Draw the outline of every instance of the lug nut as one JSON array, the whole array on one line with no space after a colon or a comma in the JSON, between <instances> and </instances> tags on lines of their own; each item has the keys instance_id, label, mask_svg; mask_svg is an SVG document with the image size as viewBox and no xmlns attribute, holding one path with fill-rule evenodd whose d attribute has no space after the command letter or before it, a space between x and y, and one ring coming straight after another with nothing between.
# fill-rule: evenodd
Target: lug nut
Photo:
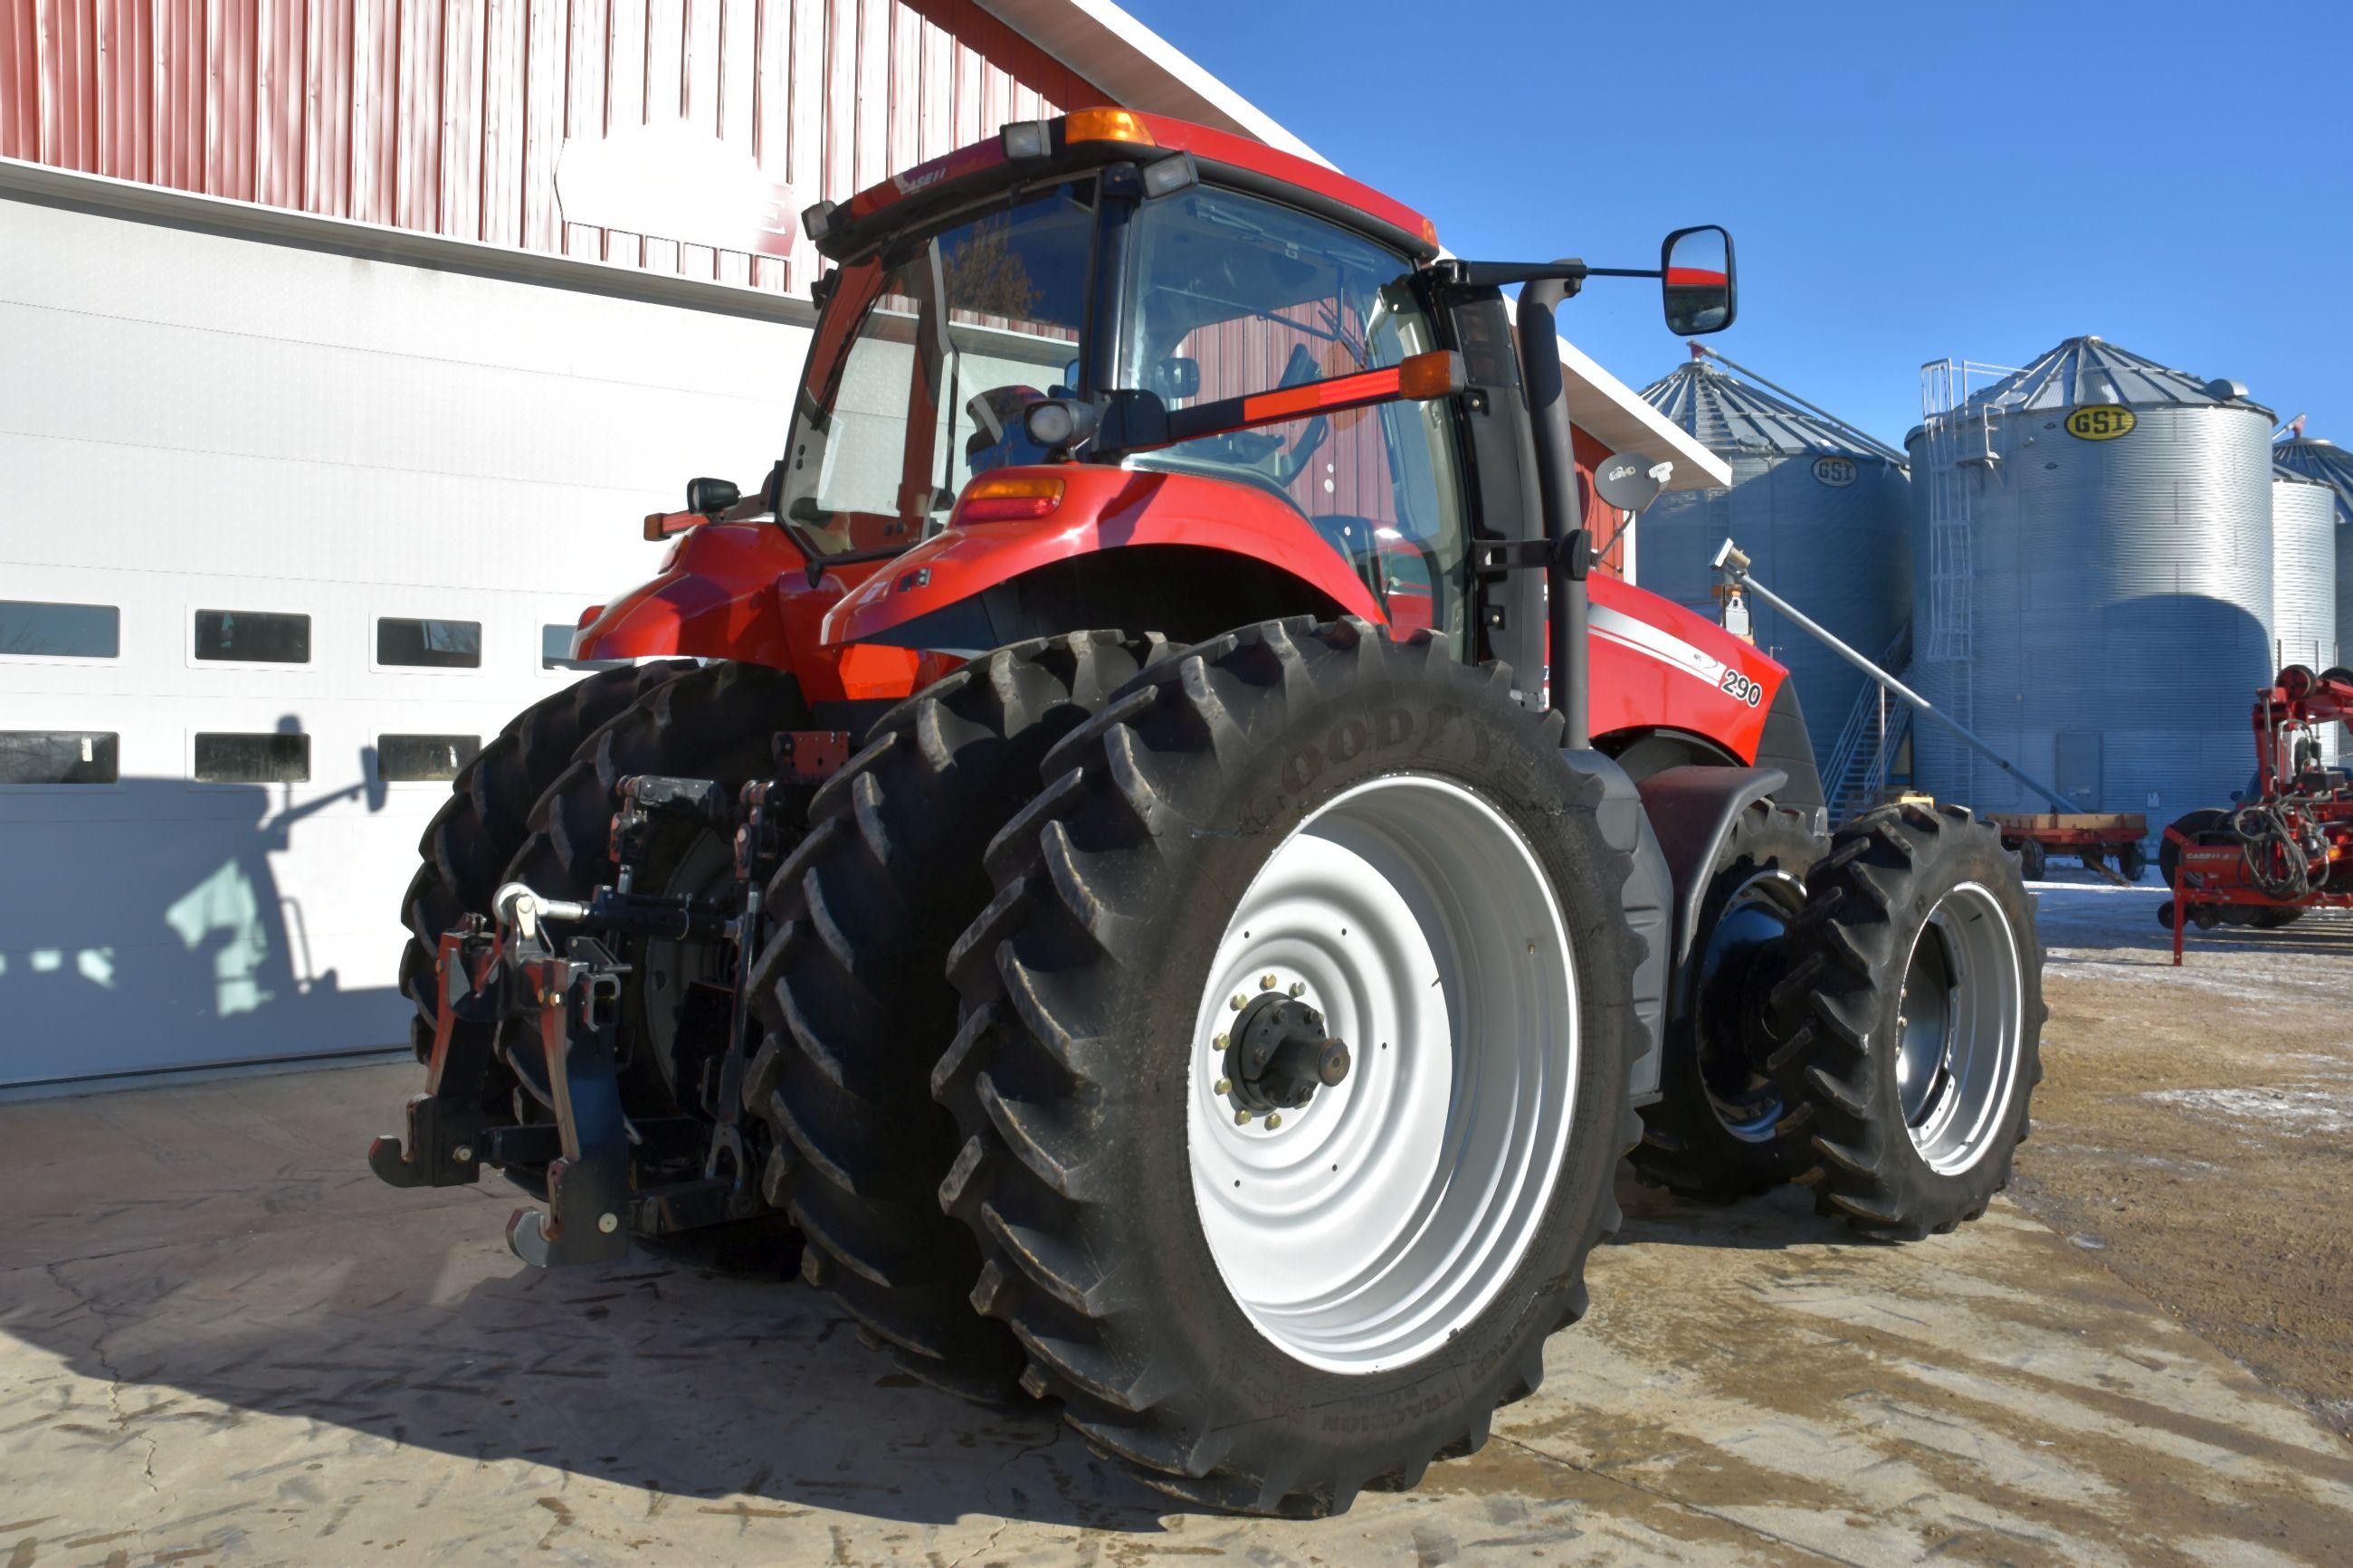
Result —
<instances>
[{"instance_id":1,"label":"lug nut","mask_svg":"<svg viewBox=\"0 0 2353 1568\"><path fill-rule=\"evenodd\" d=\"M1226 1033L1219 1033L1214 1038L1213 1048L1219 1051L1227 1050L1229 1045L1229 1035Z\"/></svg>"},{"instance_id":2,"label":"lug nut","mask_svg":"<svg viewBox=\"0 0 2353 1568\"><path fill-rule=\"evenodd\" d=\"M470 1145L460 1144L451 1149L452 1161L461 1164L472 1160L473 1152Z\"/></svg>"},{"instance_id":3,"label":"lug nut","mask_svg":"<svg viewBox=\"0 0 2353 1568\"><path fill-rule=\"evenodd\" d=\"M1231 1093L1232 1086L1230 1078L1221 1078L1216 1082L1215 1092L1221 1097Z\"/></svg>"},{"instance_id":4,"label":"lug nut","mask_svg":"<svg viewBox=\"0 0 2353 1568\"><path fill-rule=\"evenodd\" d=\"M1246 1005L1246 1000L1243 994L1238 993L1229 998L1229 1009L1239 1012Z\"/></svg>"},{"instance_id":5,"label":"lug nut","mask_svg":"<svg viewBox=\"0 0 2353 1568\"><path fill-rule=\"evenodd\" d=\"M1318 1062L1318 1077L1326 1087L1336 1086L1346 1077L1352 1064L1351 1054L1344 1042L1336 1039L1327 1039L1320 1049Z\"/></svg>"},{"instance_id":6,"label":"lug nut","mask_svg":"<svg viewBox=\"0 0 2353 1568\"><path fill-rule=\"evenodd\" d=\"M1237 1125L1248 1125L1252 1120L1252 1112L1246 1109L1237 1109L1234 1114Z\"/></svg>"},{"instance_id":7,"label":"lug nut","mask_svg":"<svg viewBox=\"0 0 2353 1568\"><path fill-rule=\"evenodd\" d=\"M1280 1112L1272 1112L1268 1115L1265 1124L1268 1131L1271 1131L1279 1128L1282 1123L1282 1116Z\"/></svg>"},{"instance_id":8,"label":"lug nut","mask_svg":"<svg viewBox=\"0 0 2353 1568\"><path fill-rule=\"evenodd\" d=\"M600 1215L597 1224L599 1231L605 1234L611 1234L617 1230L619 1223L617 1215L611 1213L607 1213Z\"/></svg>"},{"instance_id":9,"label":"lug nut","mask_svg":"<svg viewBox=\"0 0 2353 1568\"><path fill-rule=\"evenodd\" d=\"M1293 982L1288 989L1288 994L1295 999L1304 994L1305 988L1303 982Z\"/></svg>"},{"instance_id":10,"label":"lug nut","mask_svg":"<svg viewBox=\"0 0 2353 1568\"><path fill-rule=\"evenodd\" d=\"M1261 991L1273 989L1277 983L1277 977L1271 973L1262 974L1260 980L1259 984Z\"/></svg>"}]
</instances>

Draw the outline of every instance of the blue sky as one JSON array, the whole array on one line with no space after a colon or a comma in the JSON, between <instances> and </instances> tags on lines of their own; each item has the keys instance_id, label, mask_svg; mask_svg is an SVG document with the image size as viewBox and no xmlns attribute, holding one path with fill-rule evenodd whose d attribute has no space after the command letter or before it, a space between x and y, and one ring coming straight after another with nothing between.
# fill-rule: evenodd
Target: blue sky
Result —
<instances>
[{"instance_id":1,"label":"blue sky","mask_svg":"<svg viewBox=\"0 0 2353 1568\"><path fill-rule=\"evenodd\" d=\"M1891 441L1918 420L1920 363L1950 355L2015 365L2067 336L2086 331L2205 377L2235 377L2284 418L2308 410L2311 432L2353 446L2353 5L1732 5L1703 3L1557 5L1275 0L1123 0L1132 12L1351 174L1429 213L1458 255L1518 259L1575 254L1594 264L1651 266L1664 231L1698 221L1725 223L1738 245L1742 308L1734 328L1705 342ZM1647 282L1597 280L1562 315L1566 333L1638 388L1684 358Z\"/></svg>"}]
</instances>

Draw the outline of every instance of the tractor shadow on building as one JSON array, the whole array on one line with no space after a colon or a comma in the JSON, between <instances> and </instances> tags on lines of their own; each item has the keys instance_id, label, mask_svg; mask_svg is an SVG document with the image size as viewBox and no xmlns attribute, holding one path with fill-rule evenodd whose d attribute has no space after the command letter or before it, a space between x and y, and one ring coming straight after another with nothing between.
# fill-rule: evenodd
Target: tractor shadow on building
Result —
<instances>
[{"instance_id":1,"label":"tractor shadow on building","mask_svg":"<svg viewBox=\"0 0 2353 1568\"><path fill-rule=\"evenodd\" d=\"M0 860L8 886L25 891L0 909L0 1082L26 1082L381 1047L406 1038L406 1005L393 985L347 987L332 958L332 931L313 932L302 900L282 885L273 862L301 836L334 837L340 830L329 809L369 795L364 784L290 805L281 785L193 786L179 779L129 778L113 788L59 798L18 792L0 797ZM385 942L397 944L398 929L384 912ZM366 807L381 809L381 785Z\"/></svg>"}]
</instances>

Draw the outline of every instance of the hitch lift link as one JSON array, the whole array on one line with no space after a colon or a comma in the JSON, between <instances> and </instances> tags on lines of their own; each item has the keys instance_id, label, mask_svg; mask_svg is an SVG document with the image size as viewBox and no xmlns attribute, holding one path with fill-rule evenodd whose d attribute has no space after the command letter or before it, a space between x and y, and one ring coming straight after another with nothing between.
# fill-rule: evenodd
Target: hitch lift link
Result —
<instances>
[{"instance_id":1,"label":"hitch lift link","mask_svg":"<svg viewBox=\"0 0 2353 1568\"><path fill-rule=\"evenodd\" d=\"M775 747L780 777L744 785L733 802L719 782L647 774L622 779L609 843L617 878L582 901L549 899L517 882L498 889L491 918L470 913L439 939L436 966L439 998L425 1091L408 1100L404 1133L376 1137L367 1152L371 1170L392 1186L433 1187L474 1184L482 1167L545 1166L546 1208L519 1207L506 1227L510 1249L534 1267L607 1261L627 1256L632 1234L663 1235L773 1211L757 1186L761 1163L746 1146L740 1089L757 1035L741 986L690 985L681 1019L724 1035L700 1062L700 1081L679 1080L680 1099L700 1096L700 1113L633 1121L622 1103L620 1017L626 964L608 943L636 937L733 948L735 975L747 974L765 936L761 891L796 837L811 795L848 756L847 736L836 731L779 734ZM658 826L682 820L733 837L733 882L722 897L668 896L635 890L635 872ZM519 1081L512 1120L491 1104L500 1056L527 1048L539 1059L505 1062ZM554 1120L523 1120L527 1100L536 1098ZM548 922L575 928L558 951ZM677 1180L679 1164L699 1163L701 1174ZM507 1020L528 1021L528 1028L499 1030Z\"/></svg>"}]
</instances>

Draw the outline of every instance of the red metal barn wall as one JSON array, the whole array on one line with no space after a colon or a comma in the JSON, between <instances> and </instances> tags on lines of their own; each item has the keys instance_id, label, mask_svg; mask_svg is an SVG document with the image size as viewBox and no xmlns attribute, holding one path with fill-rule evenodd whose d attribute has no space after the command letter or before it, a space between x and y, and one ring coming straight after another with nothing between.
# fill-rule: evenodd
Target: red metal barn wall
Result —
<instances>
[{"instance_id":1,"label":"red metal barn wall","mask_svg":"<svg viewBox=\"0 0 2353 1568\"><path fill-rule=\"evenodd\" d=\"M771 289L801 289L800 264L560 222L554 173L563 141L678 115L754 153L765 173L809 199L839 199L895 172L981 138L1004 122L1113 100L968 0L7 0L0 40L0 155L67 169L435 234Z\"/></svg>"}]
</instances>

